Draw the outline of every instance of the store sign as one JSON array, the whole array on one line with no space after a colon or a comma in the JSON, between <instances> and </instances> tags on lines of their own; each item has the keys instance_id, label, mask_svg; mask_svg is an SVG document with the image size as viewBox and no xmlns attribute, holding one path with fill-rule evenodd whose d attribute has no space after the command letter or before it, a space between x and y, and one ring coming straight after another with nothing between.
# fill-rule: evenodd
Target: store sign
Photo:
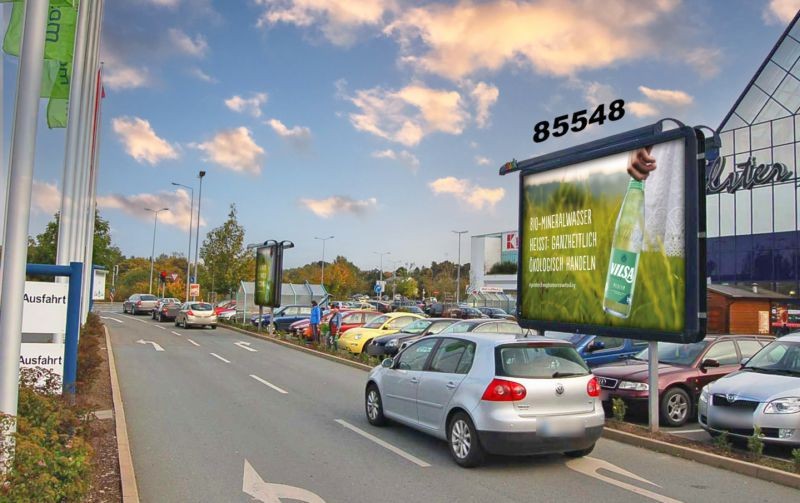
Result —
<instances>
[{"instance_id":1,"label":"store sign","mask_svg":"<svg viewBox=\"0 0 800 503\"><path fill-rule=\"evenodd\" d=\"M190 294L188 294L192 297L199 297L200 295L200 285L196 283L192 283L191 285L190 283Z\"/></svg>"},{"instance_id":2,"label":"store sign","mask_svg":"<svg viewBox=\"0 0 800 503\"><path fill-rule=\"evenodd\" d=\"M22 329L22 333L42 333L46 334L65 333L66 329L67 307L68 284L64 283L25 281Z\"/></svg>"},{"instance_id":3,"label":"store sign","mask_svg":"<svg viewBox=\"0 0 800 503\"><path fill-rule=\"evenodd\" d=\"M105 296L106 281L107 271L103 270L94 270L93 273L92 296L92 300L104 300Z\"/></svg>"},{"instance_id":4,"label":"store sign","mask_svg":"<svg viewBox=\"0 0 800 503\"><path fill-rule=\"evenodd\" d=\"M502 252L515 251L519 250L519 236L517 232L502 233Z\"/></svg>"},{"instance_id":5,"label":"store sign","mask_svg":"<svg viewBox=\"0 0 800 503\"><path fill-rule=\"evenodd\" d=\"M50 371L59 376L63 380L64 357L65 345L58 343L22 343L20 346L20 369L29 368L42 368ZM61 392L61 386L58 386L56 391ZM44 381L37 384L43 385Z\"/></svg>"},{"instance_id":6,"label":"store sign","mask_svg":"<svg viewBox=\"0 0 800 503\"><path fill-rule=\"evenodd\" d=\"M733 193L739 190L749 190L757 186L785 182L791 179L793 175L784 163L757 164L755 157L750 157L746 162L736 164L734 171L730 173L722 180L726 162L724 157L717 157L710 165L707 176L706 189L706 194L717 194L722 192Z\"/></svg>"}]
</instances>

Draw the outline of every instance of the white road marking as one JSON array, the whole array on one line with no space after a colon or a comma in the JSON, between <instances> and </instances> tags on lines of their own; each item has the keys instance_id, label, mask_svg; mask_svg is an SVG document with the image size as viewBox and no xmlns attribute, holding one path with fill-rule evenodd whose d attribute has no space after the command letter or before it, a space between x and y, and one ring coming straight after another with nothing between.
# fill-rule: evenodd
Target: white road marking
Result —
<instances>
[{"instance_id":1,"label":"white road marking","mask_svg":"<svg viewBox=\"0 0 800 503\"><path fill-rule=\"evenodd\" d=\"M110 320L112 320L118 323L123 324L124 322L113 317L101 316L101 319Z\"/></svg>"},{"instance_id":2,"label":"white road marking","mask_svg":"<svg viewBox=\"0 0 800 503\"><path fill-rule=\"evenodd\" d=\"M335 421L344 427L366 438L409 461L423 468L432 466L430 464L397 447L396 447L373 435L356 427L349 423L341 419L336 419Z\"/></svg>"},{"instance_id":3,"label":"white road marking","mask_svg":"<svg viewBox=\"0 0 800 503\"><path fill-rule=\"evenodd\" d=\"M155 327L162 330L166 330L165 328L159 325L155 325Z\"/></svg>"},{"instance_id":4,"label":"white road marking","mask_svg":"<svg viewBox=\"0 0 800 503\"><path fill-rule=\"evenodd\" d=\"M239 341L235 343L234 344L234 345L251 352L256 352L259 351L250 347L250 342L247 342Z\"/></svg>"},{"instance_id":5,"label":"white road marking","mask_svg":"<svg viewBox=\"0 0 800 503\"><path fill-rule=\"evenodd\" d=\"M148 344L152 345L156 352L161 352L165 350L158 344L152 341L148 341L141 339L140 339L136 341L137 343L145 345Z\"/></svg>"},{"instance_id":6,"label":"white road marking","mask_svg":"<svg viewBox=\"0 0 800 503\"><path fill-rule=\"evenodd\" d=\"M171 333L178 336L182 336L183 335L179 333L174 331L171 331Z\"/></svg>"},{"instance_id":7,"label":"white road marking","mask_svg":"<svg viewBox=\"0 0 800 503\"><path fill-rule=\"evenodd\" d=\"M283 499L296 501L304 503L326 503L323 499L314 493L305 489L288 485L269 483L265 482L245 458L244 463L243 482L242 491L258 501L266 503L279 503Z\"/></svg>"},{"instance_id":8,"label":"white road marking","mask_svg":"<svg viewBox=\"0 0 800 503\"><path fill-rule=\"evenodd\" d=\"M599 474L598 470L604 470L644 483L660 488L662 487L622 468L603 460L591 457L583 457L566 462L567 467L575 471L615 486L661 503L681 503L680 501L621 481Z\"/></svg>"},{"instance_id":9,"label":"white road marking","mask_svg":"<svg viewBox=\"0 0 800 503\"><path fill-rule=\"evenodd\" d=\"M126 318L127 318L143 323L147 323L147 322L141 319L128 315L121 315Z\"/></svg>"},{"instance_id":10,"label":"white road marking","mask_svg":"<svg viewBox=\"0 0 800 503\"><path fill-rule=\"evenodd\" d=\"M230 361L220 356L215 353L210 353L210 355L226 363L230 363Z\"/></svg>"},{"instance_id":11,"label":"white road marking","mask_svg":"<svg viewBox=\"0 0 800 503\"><path fill-rule=\"evenodd\" d=\"M198 347L200 346L200 345L191 339L187 338L188 341L192 344Z\"/></svg>"},{"instance_id":12,"label":"white road marking","mask_svg":"<svg viewBox=\"0 0 800 503\"><path fill-rule=\"evenodd\" d=\"M288 392L277 386L276 386L269 382L255 375L250 374L250 377L273 389L278 392L282 394L288 394Z\"/></svg>"}]
</instances>

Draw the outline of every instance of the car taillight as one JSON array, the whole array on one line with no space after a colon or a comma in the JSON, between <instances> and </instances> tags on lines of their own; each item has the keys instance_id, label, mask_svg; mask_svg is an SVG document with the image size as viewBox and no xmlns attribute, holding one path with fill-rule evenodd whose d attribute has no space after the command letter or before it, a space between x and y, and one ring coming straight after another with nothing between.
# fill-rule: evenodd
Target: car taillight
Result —
<instances>
[{"instance_id":1,"label":"car taillight","mask_svg":"<svg viewBox=\"0 0 800 503\"><path fill-rule=\"evenodd\" d=\"M137 301L136 305L139 306L141 306L142 302L143 301Z\"/></svg>"},{"instance_id":2,"label":"car taillight","mask_svg":"<svg viewBox=\"0 0 800 503\"><path fill-rule=\"evenodd\" d=\"M600 387L598 381L596 377L592 377L587 384L587 392L590 397L600 397Z\"/></svg>"},{"instance_id":3,"label":"car taillight","mask_svg":"<svg viewBox=\"0 0 800 503\"><path fill-rule=\"evenodd\" d=\"M194 316L194 314L192 310L188 310L190 311L187 311L187 315L190 316Z\"/></svg>"},{"instance_id":4,"label":"car taillight","mask_svg":"<svg viewBox=\"0 0 800 503\"><path fill-rule=\"evenodd\" d=\"M482 400L491 401L518 401L524 399L527 393L526 388L522 385L518 383L495 378L486 389L482 397Z\"/></svg>"}]
</instances>

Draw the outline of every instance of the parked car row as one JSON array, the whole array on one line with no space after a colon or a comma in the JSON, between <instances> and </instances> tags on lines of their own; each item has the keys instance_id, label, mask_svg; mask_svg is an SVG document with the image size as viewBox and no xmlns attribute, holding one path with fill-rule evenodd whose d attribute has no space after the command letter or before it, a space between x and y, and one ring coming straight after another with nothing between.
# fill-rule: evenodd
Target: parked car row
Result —
<instances>
[{"instance_id":1,"label":"parked car row","mask_svg":"<svg viewBox=\"0 0 800 503\"><path fill-rule=\"evenodd\" d=\"M162 322L167 321L174 321L175 326L182 326L186 328L197 326L209 326L215 330L218 322L217 310L221 305L215 306L208 303L200 302L182 302L176 298L161 298L148 294L134 294L123 303L123 312L135 315L142 313L150 313L152 319Z\"/></svg>"}]
</instances>

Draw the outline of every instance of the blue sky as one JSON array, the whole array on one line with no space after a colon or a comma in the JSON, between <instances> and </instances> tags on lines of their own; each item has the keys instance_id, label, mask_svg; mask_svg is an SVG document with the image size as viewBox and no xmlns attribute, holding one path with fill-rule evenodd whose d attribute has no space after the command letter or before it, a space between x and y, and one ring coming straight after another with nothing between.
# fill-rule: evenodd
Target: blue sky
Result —
<instances>
[{"instance_id":1,"label":"blue sky","mask_svg":"<svg viewBox=\"0 0 800 503\"><path fill-rule=\"evenodd\" d=\"M800 6L797 0L699 2L614 0L413 2L402 0L128 0L106 2L102 47L107 98L103 102L98 202L102 215L111 221L113 239L126 255L150 256L152 216L141 209L153 205L171 207L159 220L156 251L185 253L188 243L188 194L174 191L171 181L196 186L197 171L204 170L201 234L225 221L230 203L236 203L249 242L287 238L297 245L285 258L289 267L320 259L321 245L313 236L336 235L326 246L327 257L343 254L365 269L378 267L377 251L392 251L384 260L386 270L397 261L421 264L457 257L457 237L449 231L468 228L470 235L513 229L517 224L517 177L499 177L496 170L506 160L528 158L670 117L716 127ZM39 233L59 205L65 133L39 128L30 234ZM627 101L625 118L536 144L530 140L534 123L620 98ZM4 145L8 150L17 65L15 59L4 57ZM464 261L469 261L468 241L463 241Z\"/></svg>"}]
</instances>

